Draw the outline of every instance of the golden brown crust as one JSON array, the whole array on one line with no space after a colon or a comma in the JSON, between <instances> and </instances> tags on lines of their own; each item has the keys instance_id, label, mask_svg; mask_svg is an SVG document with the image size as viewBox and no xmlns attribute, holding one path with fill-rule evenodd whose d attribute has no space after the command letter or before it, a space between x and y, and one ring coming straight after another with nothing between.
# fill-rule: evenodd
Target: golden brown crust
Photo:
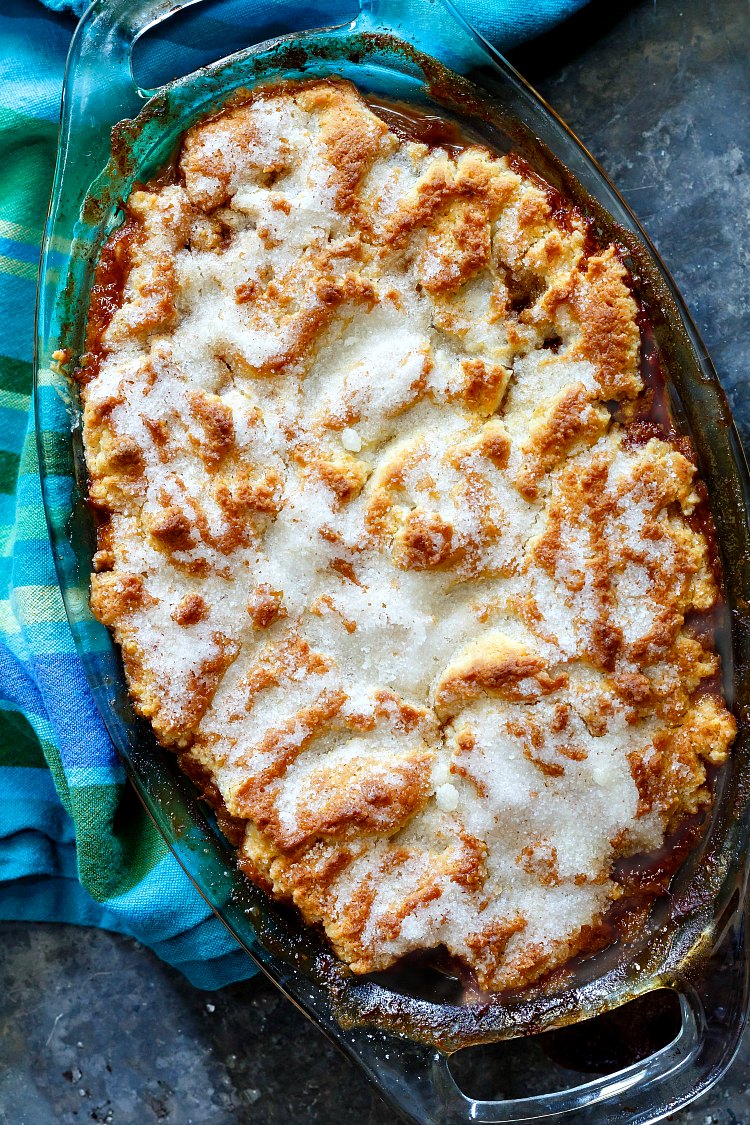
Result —
<instances>
[{"instance_id":1,"label":"golden brown crust","mask_svg":"<svg viewBox=\"0 0 750 1125\"><path fill-rule=\"evenodd\" d=\"M717 690L718 656L684 622L719 605L715 571L698 511L700 487L687 447L666 438L630 441L611 406L642 399L638 311L617 250L593 248L584 219L517 162L472 144L448 150L399 139L346 81L318 80L260 89L186 133L174 179L132 192L125 225L105 249L96 280L82 378L91 502L101 515L91 606L120 643L133 702L217 806L249 877L323 926L336 951L357 973L384 969L409 950L446 946L490 990L521 986L608 940L601 919L618 891L611 874L617 857L660 847L667 831L711 801L706 768L725 759L736 728Z\"/></svg>"},{"instance_id":2,"label":"golden brown crust","mask_svg":"<svg viewBox=\"0 0 750 1125\"><path fill-rule=\"evenodd\" d=\"M530 499L536 499L539 481L567 454L575 447L593 445L609 426L611 416L604 406L591 401L591 395L585 386L573 384L560 392L551 402L547 403L532 416L529 428L529 438L523 447L524 461L518 480L518 486L523 495Z\"/></svg>"},{"instance_id":3,"label":"golden brown crust","mask_svg":"<svg viewBox=\"0 0 750 1125\"><path fill-rule=\"evenodd\" d=\"M516 700L556 690L564 684L566 675L550 676L545 660L538 654L500 634L486 635L469 646L447 667L438 683L435 696L436 711L441 718L452 715L471 701L483 695Z\"/></svg>"}]
</instances>

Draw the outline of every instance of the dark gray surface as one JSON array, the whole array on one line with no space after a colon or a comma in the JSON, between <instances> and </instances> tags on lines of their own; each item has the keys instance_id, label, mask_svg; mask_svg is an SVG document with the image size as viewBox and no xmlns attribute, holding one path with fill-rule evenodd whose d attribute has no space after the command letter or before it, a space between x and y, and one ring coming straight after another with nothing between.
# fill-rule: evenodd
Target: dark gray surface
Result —
<instances>
[{"instance_id":1,"label":"dark gray surface","mask_svg":"<svg viewBox=\"0 0 750 1125\"><path fill-rule=\"evenodd\" d=\"M394 1118L353 1068L268 984L258 980L213 994L199 993L142 947L122 937L61 926L0 925L0 1121L5 1125L94 1122L182 1125L276 1124L325 1125L354 1121L361 1125L387 1125ZM750 442L750 411L745 392L750 371L750 63L750 5L747 0L647 0L633 5L600 0L560 29L515 55L517 64L590 147L641 218L676 279L716 362L746 439ZM718 1089L671 1119L682 1125L745 1125L750 1122L750 1038L731 1072ZM517 1094L540 1084L545 1067L532 1059L525 1070L512 1054Z\"/></svg>"}]
</instances>

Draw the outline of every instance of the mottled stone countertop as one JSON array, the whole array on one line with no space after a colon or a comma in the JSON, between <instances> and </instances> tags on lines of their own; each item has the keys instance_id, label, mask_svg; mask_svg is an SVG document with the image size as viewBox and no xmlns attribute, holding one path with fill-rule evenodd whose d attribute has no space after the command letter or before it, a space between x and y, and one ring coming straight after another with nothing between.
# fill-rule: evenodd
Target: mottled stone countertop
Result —
<instances>
[{"instance_id":1,"label":"mottled stone countertop","mask_svg":"<svg viewBox=\"0 0 750 1125\"><path fill-rule=\"evenodd\" d=\"M81 1122L148 1125L226 1125L230 1123L325 1125L355 1121L360 1125L385 1125L395 1118L357 1072L269 983L259 979L212 994L197 991L137 943L116 935L64 926L5 924L0 929L0 1122L9 1125L70 1125ZM516 53L514 61L586 143L639 215L684 294L729 395L746 442L750 444L750 407L746 395L750 366L750 5L747 0L596 0L560 29ZM681 1125L750 1124L749 1037L720 1087L670 1119ZM504 1065L517 1095L537 1084L539 1064L515 1051Z\"/></svg>"}]
</instances>

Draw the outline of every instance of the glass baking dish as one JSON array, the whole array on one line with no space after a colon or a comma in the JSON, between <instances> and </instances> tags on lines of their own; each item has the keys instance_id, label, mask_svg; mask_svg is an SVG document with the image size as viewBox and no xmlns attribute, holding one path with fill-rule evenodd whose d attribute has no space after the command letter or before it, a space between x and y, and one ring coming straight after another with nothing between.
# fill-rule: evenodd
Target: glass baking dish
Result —
<instances>
[{"instance_id":1,"label":"glass baking dish","mask_svg":"<svg viewBox=\"0 0 750 1125\"><path fill-rule=\"evenodd\" d=\"M535 1121L637 1123L654 1122L707 1089L726 1070L737 1048L748 1004L745 916L750 780L746 669L750 655L750 545L747 468L723 393L707 353L664 267L629 209L576 138L500 56L471 30L450 3L439 0L361 0L358 17L350 24L250 44L244 50L151 92L139 88L133 78L131 52L140 36L169 15L202 0L96 0L75 33L66 72L58 159L42 255L37 314L35 407L43 494L58 577L73 634L96 703L139 795L184 869L249 955L304 1012L356 1062L403 1117L417 1123ZM482 1003L452 997L444 979L425 971L417 980L356 978L334 957L321 937L250 884L234 867L232 852L194 788L131 708L119 657L106 629L90 615L88 590L96 527L89 509L77 387L52 358L58 348L81 354L92 275L102 243L121 218L121 204L136 180L145 181L167 162L185 128L237 89L263 80L341 74L370 94L447 115L500 152L512 149L592 218L598 233L621 244L653 328L654 343L666 371L672 409L694 441L716 522L726 588L725 685L740 727L731 762L717 775L715 806L703 839L683 865L637 938L584 960L562 984ZM548 1030L587 1020L663 986L679 993L682 1027L671 1044L617 1073L549 1094L499 1101L478 1101L461 1093L448 1065L451 1052L471 1045Z\"/></svg>"}]
</instances>

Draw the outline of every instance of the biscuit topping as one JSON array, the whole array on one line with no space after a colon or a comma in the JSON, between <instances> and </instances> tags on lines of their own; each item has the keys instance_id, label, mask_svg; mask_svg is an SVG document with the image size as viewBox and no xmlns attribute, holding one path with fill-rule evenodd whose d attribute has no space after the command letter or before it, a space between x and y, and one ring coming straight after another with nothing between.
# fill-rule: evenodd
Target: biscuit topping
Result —
<instances>
[{"instance_id":1,"label":"biscuit topping","mask_svg":"<svg viewBox=\"0 0 750 1125\"><path fill-rule=\"evenodd\" d=\"M239 861L252 878L324 928L335 950L358 973L386 968L406 952L445 946L489 991L522 985L594 946L603 914L621 891L611 875L616 858L660 847L669 828L710 802L705 766L725 760L735 722L713 688L719 660L685 626L687 616L713 608L719 596L696 510L696 471L684 448L659 437L631 443L620 419L643 393L636 306L615 248L591 251L584 220L572 207L563 223L540 182L478 145L433 147L398 137L347 82L321 80L262 90L186 133L176 182L133 191L125 230L112 238L125 269L121 297L91 312L90 347L98 352L83 393L91 499L104 515L91 605L120 643L133 699L160 739L215 781L229 815L247 823Z\"/></svg>"}]
</instances>

